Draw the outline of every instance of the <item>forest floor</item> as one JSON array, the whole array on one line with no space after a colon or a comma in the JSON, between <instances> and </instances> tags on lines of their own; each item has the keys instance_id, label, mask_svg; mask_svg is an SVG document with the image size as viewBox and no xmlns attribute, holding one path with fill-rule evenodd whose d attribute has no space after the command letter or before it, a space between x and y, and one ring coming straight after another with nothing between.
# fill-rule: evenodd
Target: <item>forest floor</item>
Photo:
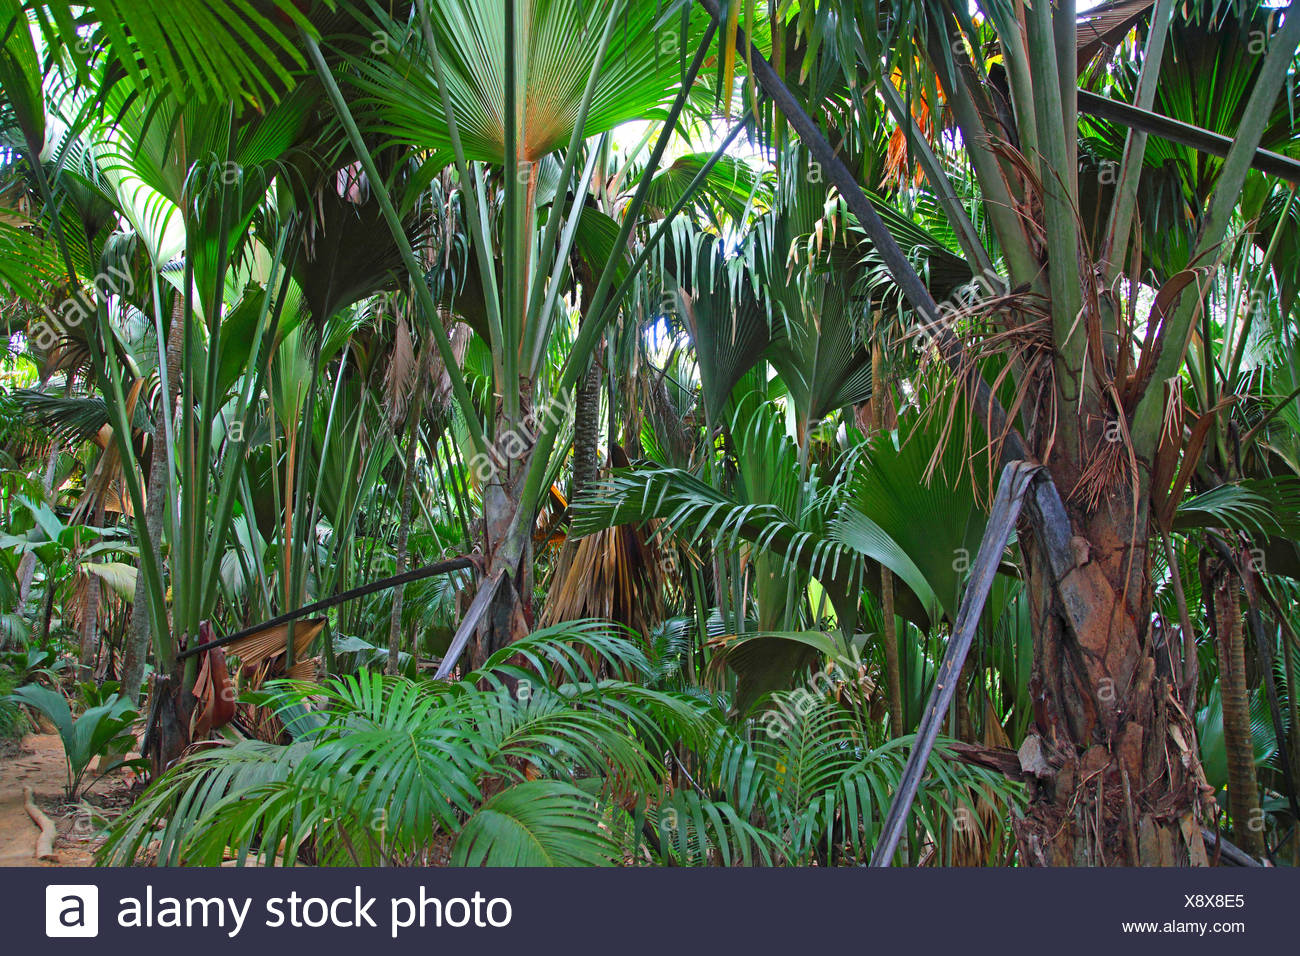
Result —
<instances>
[{"instance_id":1,"label":"forest floor","mask_svg":"<svg viewBox=\"0 0 1300 956\"><path fill-rule=\"evenodd\" d=\"M120 770L98 779L94 768L83 779L94 782L84 788L76 803L69 803L64 796L67 774L61 741L57 734L36 733L25 736L20 745L0 742L0 866L93 866L93 853L101 842L104 825L131 804L135 776L128 770ZM24 808L24 787L33 788L36 805L56 824L59 835L54 844L55 860L37 860L35 854L39 829Z\"/></svg>"}]
</instances>

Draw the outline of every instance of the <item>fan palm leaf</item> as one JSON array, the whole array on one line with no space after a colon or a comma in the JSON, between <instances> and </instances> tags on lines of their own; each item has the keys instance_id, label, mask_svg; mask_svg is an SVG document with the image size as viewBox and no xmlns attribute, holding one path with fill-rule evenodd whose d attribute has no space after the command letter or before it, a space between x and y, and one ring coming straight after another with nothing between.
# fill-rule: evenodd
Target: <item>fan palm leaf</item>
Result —
<instances>
[{"instance_id":1,"label":"fan palm leaf","mask_svg":"<svg viewBox=\"0 0 1300 956\"><path fill-rule=\"evenodd\" d=\"M504 122L507 58L516 60L520 118L517 156L533 163L569 142L589 75L595 65L597 42L609 8L567 0L527 0L518 5L515 49L505 50L504 5L492 2L461 3L456 0L427 0L430 23L442 57L447 90L466 160L501 163L505 156L506 126ZM355 88L361 125L392 142L438 152L444 163L451 160L452 144L430 52L419 31L389 16L378 3L369 3L359 16L369 16L378 40L365 55L346 56L348 82ZM629 2L605 55L584 128L586 137L602 134L629 120L663 117L681 79L680 58L660 55L660 4ZM697 13L691 17L691 37L699 38L705 18Z\"/></svg>"}]
</instances>

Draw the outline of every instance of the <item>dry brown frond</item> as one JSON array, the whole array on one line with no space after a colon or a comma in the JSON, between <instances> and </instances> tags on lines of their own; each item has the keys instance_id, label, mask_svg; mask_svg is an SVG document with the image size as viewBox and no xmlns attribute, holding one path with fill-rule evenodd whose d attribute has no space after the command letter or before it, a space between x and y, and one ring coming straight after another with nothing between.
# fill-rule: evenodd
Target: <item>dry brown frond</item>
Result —
<instances>
[{"instance_id":1,"label":"dry brown frond","mask_svg":"<svg viewBox=\"0 0 1300 956\"><path fill-rule=\"evenodd\" d=\"M1087 464L1069 495L1070 499L1079 503L1090 512L1095 512L1104 500L1109 497L1115 488L1131 478L1129 463L1129 449L1123 441L1102 439L1096 445L1087 459ZM1103 427L1104 432L1119 427L1115 421L1107 421Z\"/></svg>"},{"instance_id":2,"label":"dry brown frond","mask_svg":"<svg viewBox=\"0 0 1300 956\"><path fill-rule=\"evenodd\" d=\"M396 423L403 418L416 385L417 365L414 342L405 316L398 316L392 348L384 376L384 389L390 422Z\"/></svg>"},{"instance_id":3,"label":"dry brown frond","mask_svg":"<svg viewBox=\"0 0 1300 956\"><path fill-rule=\"evenodd\" d=\"M922 357L922 372L933 369L936 400L930 403L921 415L943 415L935 450L925 476L928 482L940 467L949 441L959 441L978 498L983 499L996 485L996 470L1002 448L1026 399L1035 401L1031 420L1055 421L1055 408L1041 404L1055 394L1053 352L1050 315L1040 297L1026 290L1014 290L948 313L956 327L952 330L964 343L956 369L940 359L937 345ZM999 431L968 413L969 385L990 359L1000 359L1001 367L990 386L996 394L1013 373L1018 386L1007 411L1005 427ZM1051 428L1038 442L1050 448L1054 437ZM979 444L975 437L977 424L983 428L986 440ZM986 474L976 474L977 461L983 461Z\"/></svg>"},{"instance_id":4,"label":"dry brown frond","mask_svg":"<svg viewBox=\"0 0 1300 956\"><path fill-rule=\"evenodd\" d=\"M226 645L227 654L238 658L244 670L257 666L284 653L287 641L289 624L284 624L276 627L254 633ZM325 625L326 618L312 618L296 622L294 637L295 658L304 653Z\"/></svg>"},{"instance_id":5,"label":"dry brown frond","mask_svg":"<svg viewBox=\"0 0 1300 956\"><path fill-rule=\"evenodd\" d=\"M578 540L567 541L557 562L541 621L543 626L585 618L598 618L627 626L639 634L648 635L663 619L663 578L658 557L658 548L640 529L630 526L620 526L595 533Z\"/></svg>"}]
</instances>

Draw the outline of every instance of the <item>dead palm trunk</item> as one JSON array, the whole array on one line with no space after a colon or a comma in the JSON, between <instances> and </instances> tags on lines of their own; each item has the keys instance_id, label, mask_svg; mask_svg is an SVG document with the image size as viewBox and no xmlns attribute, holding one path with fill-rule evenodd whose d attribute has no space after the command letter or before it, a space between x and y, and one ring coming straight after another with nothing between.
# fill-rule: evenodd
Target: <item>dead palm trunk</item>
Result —
<instances>
[{"instance_id":1,"label":"dead palm trunk","mask_svg":"<svg viewBox=\"0 0 1300 956\"><path fill-rule=\"evenodd\" d=\"M168 480L165 420L174 417L181 369L184 326L183 297L178 294L175 298L165 353L168 382L167 393L158 409L146 495L145 522L150 541L149 546L158 554L162 532L166 484ZM138 700L150 643L149 591L142 573L137 576L124 654L122 693L134 702Z\"/></svg>"},{"instance_id":2,"label":"dead palm trunk","mask_svg":"<svg viewBox=\"0 0 1300 956\"><path fill-rule=\"evenodd\" d=\"M1251 727L1242 613L1240 608L1241 580L1232 566L1218 559L1202 561L1203 592L1218 660L1224 743L1228 778L1228 804L1234 842L1244 851L1257 858L1263 857L1265 852L1258 784L1254 760L1254 745Z\"/></svg>"}]
</instances>

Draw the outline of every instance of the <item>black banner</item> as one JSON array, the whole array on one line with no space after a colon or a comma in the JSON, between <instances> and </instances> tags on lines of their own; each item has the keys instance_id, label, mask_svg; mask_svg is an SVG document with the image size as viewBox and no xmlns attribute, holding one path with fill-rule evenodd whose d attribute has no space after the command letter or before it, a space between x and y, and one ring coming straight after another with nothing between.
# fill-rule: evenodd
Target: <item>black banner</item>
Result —
<instances>
[{"instance_id":1,"label":"black banner","mask_svg":"<svg viewBox=\"0 0 1300 956\"><path fill-rule=\"evenodd\" d=\"M104 869L35 868L0 871L5 953L95 951L150 953L157 945L192 956L214 952L283 953L285 945L309 946L313 953L367 951L427 953L449 945L479 954L518 953L521 947L582 953L656 954L802 953L814 949L931 953L943 949L1094 953L1219 951L1241 944L1296 944L1295 902L1300 885L1288 869L1116 870L624 869L620 870L288 869Z\"/></svg>"}]
</instances>

